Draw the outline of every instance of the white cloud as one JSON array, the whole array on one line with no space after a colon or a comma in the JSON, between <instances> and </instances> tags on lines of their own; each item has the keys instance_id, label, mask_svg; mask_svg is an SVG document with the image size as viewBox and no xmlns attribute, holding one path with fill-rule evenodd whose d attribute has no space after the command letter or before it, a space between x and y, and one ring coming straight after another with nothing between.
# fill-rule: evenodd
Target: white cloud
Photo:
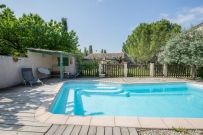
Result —
<instances>
[{"instance_id":1,"label":"white cloud","mask_svg":"<svg viewBox=\"0 0 203 135\"><path fill-rule=\"evenodd\" d=\"M188 27L189 26L192 24L201 23L199 22L203 21L203 6L199 6L201 7L196 7L189 9L185 9L178 12L174 15L171 15L166 13L162 13L160 14L160 18L164 18L176 23L181 24L184 26Z\"/></svg>"},{"instance_id":2,"label":"white cloud","mask_svg":"<svg viewBox=\"0 0 203 135\"><path fill-rule=\"evenodd\" d=\"M196 18L197 17L193 14L181 14L177 15L175 18L171 18L172 21L178 23L182 24L186 22L189 22Z\"/></svg>"},{"instance_id":3,"label":"white cloud","mask_svg":"<svg viewBox=\"0 0 203 135\"><path fill-rule=\"evenodd\" d=\"M188 12L198 14L203 14L203 7L198 7L190 9L190 11Z\"/></svg>"}]
</instances>

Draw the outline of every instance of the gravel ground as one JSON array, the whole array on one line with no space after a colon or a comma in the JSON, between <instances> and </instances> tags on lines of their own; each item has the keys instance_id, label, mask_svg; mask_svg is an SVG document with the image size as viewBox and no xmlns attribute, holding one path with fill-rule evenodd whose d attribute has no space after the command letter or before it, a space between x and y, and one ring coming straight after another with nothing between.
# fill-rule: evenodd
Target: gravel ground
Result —
<instances>
[{"instance_id":1,"label":"gravel ground","mask_svg":"<svg viewBox=\"0 0 203 135\"><path fill-rule=\"evenodd\" d=\"M154 129L156 130L148 129L137 129L138 134L141 135L203 135L203 130L192 130L180 129L166 130L162 130Z\"/></svg>"}]
</instances>

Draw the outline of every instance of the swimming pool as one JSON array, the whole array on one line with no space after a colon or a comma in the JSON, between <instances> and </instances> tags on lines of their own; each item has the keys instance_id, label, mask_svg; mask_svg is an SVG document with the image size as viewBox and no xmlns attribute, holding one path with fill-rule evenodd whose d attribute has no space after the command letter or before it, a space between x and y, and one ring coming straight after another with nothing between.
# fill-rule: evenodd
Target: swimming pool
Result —
<instances>
[{"instance_id":1,"label":"swimming pool","mask_svg":"<svg viewBox=\"0 0 203 135\"><path fill-rule=\"evenodd\" d=\"M184 117L199 118L203 118L203 88L199 85L188 83L160 83L152 84L148 83L144 84L126 84L108 83L89 81L71 81L63 85L51 106L50 111L55 114L68 114L84 116L104 115L109 116L127 116L150 117Z\"/></svg>"}]
</instances>

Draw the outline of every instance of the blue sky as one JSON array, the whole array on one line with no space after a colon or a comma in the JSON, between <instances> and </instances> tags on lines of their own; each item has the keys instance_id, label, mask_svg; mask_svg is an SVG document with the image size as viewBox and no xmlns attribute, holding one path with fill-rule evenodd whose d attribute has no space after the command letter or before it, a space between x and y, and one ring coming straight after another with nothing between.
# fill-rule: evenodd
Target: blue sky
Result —
<instances>
[{"instance_id":1,"label":"blue sky","mask_svg":"<svg viewBox=\"0 0 203 135\"><path fill-rule=\"evenodd\" d=\"M203 22L203 0L0 0L0 3L4 3L13 10L18 17L25 13L36 13L43 17L46 20L54 19L59 21L62 17L66 17L68 20L69 28L74 29L77 33L79 37L80 47L82 49L86 46L93 45L93 49L100 51L102 48L107 50L109 52L121 52L123 43L131 32L139 23L146 22L152 22L164 18L168 19L174 22L178 23L187 28L198 23Z\"/></svg>"}]
</instances>

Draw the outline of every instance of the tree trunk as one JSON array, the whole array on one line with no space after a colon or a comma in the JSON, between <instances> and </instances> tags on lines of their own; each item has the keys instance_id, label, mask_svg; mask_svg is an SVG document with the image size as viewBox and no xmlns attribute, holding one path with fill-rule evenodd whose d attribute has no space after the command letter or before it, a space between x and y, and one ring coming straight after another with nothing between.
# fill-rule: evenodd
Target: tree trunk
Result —
<instances>
[{"instance_id":1,"label":"tree trunk","mask_svg":"<svg viewBox=\"0 0 203 135\"><path fill-rule=\"evenodd\" d=\"M192 79L195 79L196 77L196 65L192 64L194 65L191 65L191 75Z\"/></svg>"}]
</instances>

